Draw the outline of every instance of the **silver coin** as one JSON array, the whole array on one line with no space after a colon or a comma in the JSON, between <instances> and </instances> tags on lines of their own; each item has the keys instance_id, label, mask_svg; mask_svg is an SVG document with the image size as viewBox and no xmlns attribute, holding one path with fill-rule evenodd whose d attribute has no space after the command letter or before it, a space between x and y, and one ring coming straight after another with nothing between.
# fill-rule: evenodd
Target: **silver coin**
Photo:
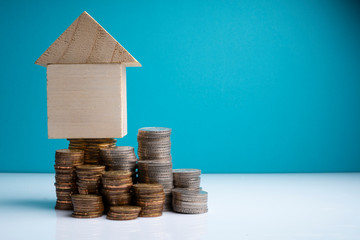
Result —
<instances>
[{"instance_id":1,"label":"silver coin","mask_svg":"<svg viewBox=\"0 0 360 240\"><path fill-rule=\"evenodd\" d=\"M201 174L201 170L199 169L173 169L174 176L175 175L199 175Z\"/></svg>"},{"instance_id":2,"label":"silver coin","mask_svg":"<svg viewBox=\"0 0 360 240\"><path fill-rule=\"evenodd\" d=\"M176 199L173 199L173 204L179 207L190 208L207 208L207 202L192 202L180 201Z\"/></svg>"},{"instance_id":3,"label":"silver coin","mask_svg":"<svg viewBox=\"0 0 360 240\"><path fill-rule=\"evenodd\" d=\"M138 132L138 136L147 137L151 137L166 136L170 136L172 130L170 128L160 127L143 127L145 128L140 128Z\"/></svg>"},{"instance_id":4,"label":"silver coin","mask_svg":"<svg viewBox=\"0 0 360 240\"><path fill-rule=\"evenodd\" d=\"M206 209L191 209L183 208L179 208L173 205L172 208L173 206L173 211L181 213L190 214L200 214L207 213L208 211L207 207Z\"/></svg>"}]
</instances>

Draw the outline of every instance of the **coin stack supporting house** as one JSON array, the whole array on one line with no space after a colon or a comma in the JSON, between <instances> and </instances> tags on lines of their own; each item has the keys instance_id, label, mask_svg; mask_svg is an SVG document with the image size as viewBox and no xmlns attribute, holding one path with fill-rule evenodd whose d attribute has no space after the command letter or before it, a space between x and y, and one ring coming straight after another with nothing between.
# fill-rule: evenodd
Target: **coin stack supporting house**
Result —
<instances>
[{"instance_id":1,"label":"coin stack supporting house","mask_svg":"<svg viewBox=\"0 0 360 240\"><path fill-rule=\"evenodd\" d=\"M104 211L104 206L102 201L102 197L103 196L87 194L89 195L78 194L74 194L76 195L72 195L72 201L74 209L72 216L78 218L90 218L101 217Z\"/></svg>"},{"instance_id":2,"label":"coin stack supporting house","mask_svg":"<svg viewBox=\"0 0 360 240\"><path fill-rule=\"evenodd\" d=\"M106 171L102 176L102 194L105 200L107 206L112 206L127 205L131 203L131 195L130 190L133 183L131 177L132 173L129 171Z\"/></svg>"},{"instance_id":3,"label":"coin stack supporting house","mask_svg":"<svg viewBox=\"0 0 360 240\"><path fill-rule=\"evenodd\" d=\"M116 139L112 138L101 138L97 139L68 139L69 141L69 149L75 149L84 150L85 153L84 158L84 163L87 164L102 164L102 160L100 154L100 149L102 148L106 148L115 147L116 145Z\"/></svg>"},{"instance_id":4,"label":"coin stack supporting house","mask_svg":"<svg viewBox=\"0 0 360 240\"><path fill-rule=\"evenodd\" d=\"M100 217L106 209L108 220L130 220L139 217L156 217L161 216L163 211L172 210L179 213L194 214L207 213L208 194L200 186L201 169L172 169L171 143L170 139L171 129L167 128L149 127L139 129L138 136L138 161L133 147L125 146L115 146L116 139L70 139L70 149L57 150L55 160L57 202L56 209L74 209L72 216L78 218L87 218Z\"/></svg>"},{"instance_id":5,"label":"coin stack supporting house","mask_svg":"<svg viewBox=\"0 0 360 240\"><path fill-rule=\"evenodd\" d=\"M185 189L178 188L174 188L172 191L173 197L172 202L173 202L172 206L174 211L176 212L190 214L195 214L206 213L208 210L207 202L208 200L208 193L204 191L196 191Z\"/></svg>"},{"instance_id":6,"label":"coin stack supporting house","mask_svg":"<svg viewBox=\"0 0 360 240\"><path fill-rule=\"evenodd\" d=\"M201 170L199 169L173 169L174 187L175 188L184 188L189 190L200 191L200 180Z\"/></svg>"},{"instance_id":7,"label":"coin stack supporting house","mask_svg":"<svg viewBox=\"0 0 360 240\"><path fill-rule=\"evenodd\" d=\"M141 207L140 217L157 217L162 215L162 213L164 205L165 198L165 194L163 190L163 186L160 184L144 184L138 183L140 184L134 184L132 189L134 200L134 201L137 205Z\"/></svg>"},{"instance_id":8,"label":"coin stack supporting house","mask_svg":"<svg viewBox=\"0 0 360 240\"><path fill-rule=\"evenodd\" d=\"M172 161L171 150L171 142L170 137L171 133L171 129L167 128L157 127L148 127L139 129L138 134L138 149L139 163L138 161L139 169L139 177L138 181L141 183L159 183L163 185L164 190L165 194L165 198L164 211L171 210L171 198L172 196L171 191L173 187Z\"/></svg>"},{"instance_id":9,"label":"coin stack supporting house","mask_svg":"<svg viewBox=\"0 0 360 240\"><path fill-rule=\"evenodd\" d=\"M107 215L107 219L114 220L132 220L137 218L138 217L141 210L141 207L137 206L124 205L122 206L114 206L110 207L110 209Z\"/></svg>"},{"instance_id":10,"label":"coin stack supporting house","mask_svg":"<svg viewBox=\"0 0 360 240\"><path fill-rule=\"evenodd\" d=\"M55 184L56 190L57 200L55 208L61 210L72 210L73 207L71 199L71 195L77 192L75 167L83 164L84 160L84 151L80 150L61 149L56 151L55 156Z\"/></svg>"},{"instance_id":11,"label":"coin stack supporting house","mask_svg":"<svg viewBox=\"0 0 360 240\"><path fill-rule=\"evenodd\" d=\"M90 165L86 164L88 165L81 165L77 167L76 168L77 181L76 183L78 187L78 190L80 194L100 194L101 178L102 175L105 171L105 166L95 165Z\"/></svg>"},{"instance_id":12,"label":"coin stack supporting house","mask_svg":"<svg viewBox=\"0 0 360 240\"><path fill-rule=\"evenodd\" d=\"M107 171L116 170L129 171L132 173L133 183L137 183L137 163L136 165L137 159L133 147L125 146L116 146L118 147L105 148L101 148L100 152L102 159Z\"/></svg>"}]
</instances>

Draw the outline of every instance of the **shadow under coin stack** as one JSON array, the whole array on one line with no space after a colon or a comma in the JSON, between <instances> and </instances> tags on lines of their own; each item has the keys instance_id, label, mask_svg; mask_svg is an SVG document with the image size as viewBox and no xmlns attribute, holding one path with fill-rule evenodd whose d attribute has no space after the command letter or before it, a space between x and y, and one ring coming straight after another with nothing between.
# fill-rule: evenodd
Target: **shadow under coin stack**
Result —
<instances>
[{"instance_id":1,"label":"shadow under coin stack","mask_svg":"<svg viewBox=\"0 0 360 240\"><path fill-rule=\"evenodd\" d=\"M136 205L141 207L141 211L139 215L141 217L157 217L162 215L163 207L164 207L165 195L162 184L144 184L140 183L138 184L134 184L132 190L134 198Z\"/></svg>"},{"instance_id":2,"label":"shadow under coin stack","mask_svg":"<svg viewBox=\"0 0 360 240\"><path fill-rule=\"evenodd\" d=\"M69 149L75 149L84 150L84 163L87 164L102 164L100 153L100 149L102 148L106 148L115 147L116 145L116 139L110 138L100 138L98 139L68 139L69 141Z\"/></svg>"},{"instance_id":3,"label":"shadow under coin stack","mask_svg":"<svg viewBox=\"0 0 360 240\"><path fill-rule=\"evenodd\" d=\"M131 203L131 195L130 190L133 182L131 177L132 173L129 171L106 171L102 176L102 193L104 197L106 204L109 206L127 205Z\"/></svg>"},{"instance_id":4,"label":"shadow under coin stack","mask_svg":"<svg viewBox=\"0 0 360 240\"><path fill-rule=\"evenodd\" d=\"M136 165L137 159L134 150L134 148L129 146L116 146L118 147L108 148L104 148L100 150L101 155L103 162L106 167L106 170L110 171L115 170L130 171L132 174L133 183L136 183L137 179L136 175L137 167L137 163Z\"/></svg>"},{"instance_id":5,"label":"shadow under coin stack","mask_svg":"<svg viewBox=\"0 0 360 240\"><path fill-rule=\"evenodd\" d=\"M90 195L74 194L76 195L72 195L72 200L74 211L72 215L73 217L78 218L92 218L101 217L104 211L104 206L102 200L102 196L94 195Z\"/></svg>"},{"instance_id":6,"label":"shadow under coin stack","mask_svg":"<svg viewBox=\"0 0 360 240\"><path fill-rule=\"evenodd\" d=\"M100 194L100 189L101 177L102 175L105 171L105 166L95 165L81 165L76 167L77 182L76 183L78 187L78 192L81 194Z\"/></svg>"},{"instance_id":7,"label":"shadow under coin stack","mask_svg":"<svg viewBox=\"0 0 360 240\"><path fill-rule=\"evenodd\" d=\"M175 169L173 170L174 188L184 188L189 190L200 191L200 180L201 170L199 169Z\"/></svg>"},{"instance_id":8,"label":"shadow under coin stack","mask_svg":"<svg viewBox=\"0 0 360 240\"><path fill-rule=\"evenodd\" d=\"M138 181L141 183L157 183L162 184L164 189L165 195L164 211L171 210L171 198L172 196L171 191L173 187L172 161L171 152L171 139L170 141L171 130L170 128L156 127L148 127L139 129L138 134L138 152L139 160L138 164L139 170L139 177Z\"/></svg>"},{"instance_id":9,"label":"shadow under coin stack","mask_svg":"<svg viewBox=\"0 0 360 240\"><path fill-rule=\"evenodd\" d=\"M110 209L107 215L107 219L114 220L132 220L137 218L138 217L141 210L141 207L137 206L124 205L122 206L114 206L110 207Z\"/></svg>"},{"instance_id":10,"label":"shadow under coin stack","mask_svg":"<svg viewBox=\"0 0 360 240\"><path fill-rule=\"evenodd\" d=\"M174 188L172 191L173 197L172 202L173 202L172 206L174 211L180 213L193 214L197 214L206 213L208 210L207 202L208 200L208 193L204 191L195 191L186 189Z\"/></svg>"},{"instance_id":11,"label":"shadow under coin stack","mask_svg":"<svg viewBox=\"0 0 360 240\"><path fill-rule=\"evenodd\" d=\"M55 209L62 210L72 210L73 208L71 197L72 193L77 193L75 167L83 164L84 160L84 151L78 150L61 149L56 151L55 156L55 183L57 199Z\"/></svg>"}]
</instances>

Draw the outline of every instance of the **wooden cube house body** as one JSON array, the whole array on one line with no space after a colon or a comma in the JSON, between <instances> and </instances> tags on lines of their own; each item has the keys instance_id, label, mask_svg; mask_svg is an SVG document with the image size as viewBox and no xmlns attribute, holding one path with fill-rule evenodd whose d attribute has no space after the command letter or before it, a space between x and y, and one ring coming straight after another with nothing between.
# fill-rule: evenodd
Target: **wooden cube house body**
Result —
<instances>
[{"instance_id":1,"label":"wooden cube house body","mask_svg":"<svg viewBox=\"0 0 360 240\"><path fill-rule=\"evenodd\" d=\"M47 66L47 99L48 121L48 138L121 138L127 134L127 125L126 84L126 68L123 64L113 63L111 64L52 64Z\"/></svg>"}]
</instances>

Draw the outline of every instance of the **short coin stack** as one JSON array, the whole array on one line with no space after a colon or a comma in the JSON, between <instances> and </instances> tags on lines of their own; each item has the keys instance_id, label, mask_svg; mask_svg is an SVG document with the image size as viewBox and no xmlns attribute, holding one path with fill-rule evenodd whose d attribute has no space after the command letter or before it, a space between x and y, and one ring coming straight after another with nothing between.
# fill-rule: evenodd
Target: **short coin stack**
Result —
<instances>
[{"instance_id":1,"label":"short coin stack","mask_svg":"<svg viewBox=\"0 0 360 240\"><path fill-rule=\"evenodd\" d=\"M115 147L116 145L116 139L110 138L101 138L99 139L68 139L70 143L69 144L69 149L77 149L84 150L85 154L84 159L85 164L102 164L101 158L100 155L100 149L103 148Z\"/></svg>"},{"instance_id":2,"label":"short coin stack","mask_svg":"<svg viewBox=\"0 0 360 240\"><path fill-rule=\"evenodd\" d=\"M130 190L133 182L131 177L132 173L128 171L106 171L102 176L102 193L107 204L109 206L127 205L131 203L131 195Z\"/></svg>"},{"instance_id":3,"label":"short coin stack","mask_svg":"<svg viewBox=\"0 0 360 240\"><path fill-rule=\"evenodd\" d=\"M74 194L76 195L72 195L72 201L74 209L72 216L76 218L93 218L102 216L104 210L104 206L102 200L102 196L94 195L90 195Z\"/></svg>"},{"instance_id":4,"label":"short coin stack","mask_svg":"<svg viewBox=\"0 0 360 240\"><path fill-rule=\"evenodd\" d=\"M138 163L139 167L139 182L146 183L159 183L163 185L166 198L164 210L171 210L171 190L173 187L172 160L171 153L171 139L170 141L171 130L170 128L156 127L147 127L139 129L138 134L138 155L140 159Z\"/></svg>"},{"instance_id":5,"label":"short coin stack","mask_svg":"<svg viewBox=\"0 0 360 240\"><path fill-rule=\"evenodd\" d=\"M141 207L137 206L124 205L122 206L114 206L110 207L110 209L107 215L107 219L114 220L132 220L137 218L138 217L141 210Z\"/></svg>"},{"instance_id":6,"label":"short coin stack","mask_svg":"<svg viewBox=\"0 0 360 240\"><path fill-rule=\"evenodd\" d=\"M177 188L185 188L190 190L199 191L200 191L200 180L201 170L197 169L174 169L173 171L174 187Z\"/></svg>"},{"instance_id":7,"label":"short coin stack","mask_svg":"<svg viewBox=\"0 0 360 240\"><path fill-rule=\"evenodd\" d=\"M55 208L61 210L71 210L73 206L72 207L71 195L77 192L76 183L76 178L75 167L83 164L84 160L84 151L78 150L61 149L56 151L55 156L55 183L56 190L57 200Z\"/></svg>"},{"instance_id":8,"label":"short coin stack","mask_svg":"<svg viewBox=\"0 0 360 240\"><path fill-rule=\"evenodd\" d=\"M206 213L208 210L207 204L208 198L208 193L204 191L194 191L186 189L173 188L172 192L173 196L172 203L173 201L173 210L176 212L190 214L197 214Z\"/></svg>"},{"instance_id":9,"label":"short coin stack","mask_svg":"<svg viewBox=\"0 0 360 240\"><path fill-rule=\"evenodd\" d=\"M100 150L101 156L103 160L104 165L105 165L107 170L109 171L114 170L119 170L128 171L132 172L133 182L136 182L137 159L134 150L134 148L129 146L116 146L118 147L108 148L104 148Z\"/></svg>"},{"instance_id":10,"label":"short coin stack","mask_svg":"<svg viewBox=\"0 0 360 240\"><path fill-rule=\"evenodd\" d=\"M140 184L134 184L132 189L134 196L135 204L141 207L140 217L157 217L162 215L163 208L165 199L165 195L162 184L144 184L138 183Z\"/></svg>"},{"instance_id":11,"label":"short coin stack","mask_svg":"<svg viewBox=\"0 0 360 240\"><path fill-rule=\"evenodd\" d=\"M101 177L102 175L105 171L105 166L95 165L81 165L76 167L77 182L76 183L78 187L78 190L80 194L99 194L100 192Z\"/></svg>"}]
</instances>

